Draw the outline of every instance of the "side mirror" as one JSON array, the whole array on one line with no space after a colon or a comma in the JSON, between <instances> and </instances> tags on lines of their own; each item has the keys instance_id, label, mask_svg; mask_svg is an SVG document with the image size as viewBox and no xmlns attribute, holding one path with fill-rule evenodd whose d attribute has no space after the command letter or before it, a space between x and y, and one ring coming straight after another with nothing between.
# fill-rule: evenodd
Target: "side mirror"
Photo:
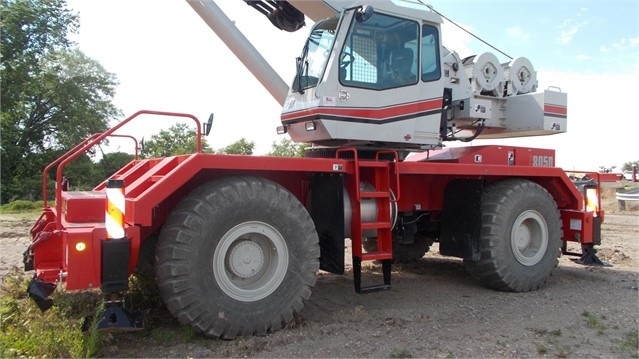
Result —
<instances>
[{"instance_id":1,"label":"side mirror","mask_svg":"<svg viewBox=\"0 0 639 359\"><path fill-rule=\"evenodd\" d=\"M368 20L373 14L374 10L373 6L369 5L364 5L359 7L356 11L355 18L357 22L364 22Z\"/></svg>"},{"instance_id":2,"label":"side mirror","mask_svg":"<svg viewBox=\"0 0 639 359\"><path fill-rule=\"evenodd\" d=\"M208 119L207 123L203 124L203 129L204 135L208 136L209 135L211 130L214 117L214 115L215 114L211 113Z\"/></svg>"}]
</instances>

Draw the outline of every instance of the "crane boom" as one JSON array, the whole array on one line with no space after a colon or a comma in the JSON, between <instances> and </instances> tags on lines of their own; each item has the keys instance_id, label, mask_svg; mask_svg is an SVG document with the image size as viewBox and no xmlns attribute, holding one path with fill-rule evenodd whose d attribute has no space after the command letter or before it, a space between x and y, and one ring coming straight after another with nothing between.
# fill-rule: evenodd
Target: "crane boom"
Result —
<instances>
[{"instance_id":1,"label":"crane boom","mask_svg":"<svg viewBox=\"0 0 639 359\"><path fill-rule=\"evenodd\" d=\"M273 25L282 30L291 32L296 31L305 25L304 20L304 15L315 22L337 15L342 9L352 4L353 0L316 0L312 1L306 0L290 0L286 1L280 0L244 0L247 4L266 16L270 20Z\"/></svg>"},{"instance_id":2,"label":"crane boom","mask_svg":"<svg viewBox=\"0 0 639 359\"><path fill-rule=\"evenodd\" d=\"M220 38L273 97L279 104L283 105L290 87L269 64L258 51L219 7L213 0L187 0L187 2L206 23Z\"/></svg>"}]
</instances>

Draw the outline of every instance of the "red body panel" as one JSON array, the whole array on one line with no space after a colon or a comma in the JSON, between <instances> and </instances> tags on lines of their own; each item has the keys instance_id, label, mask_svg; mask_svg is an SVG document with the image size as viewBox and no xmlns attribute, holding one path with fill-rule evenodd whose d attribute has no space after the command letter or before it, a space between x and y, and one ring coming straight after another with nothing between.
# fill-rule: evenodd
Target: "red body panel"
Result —
<instances>
[{"instance_id":1,"label":"red body panel","mask_svg":"<svg viewBox=\"0 0 639 359\"><path fill-rule=\"evenodd\" d=\"M64 219L68 222L78 223L93 222L99 222L104 220L105 212L105 204L106 196L105 192L100 192L79 191L75 192L63 192L62 197L64 202L63 211Z\"/></svg>"},{"instance_id":2,"label":"red body panel","mask_svg":"<svg viewBox=\"0 0 639 359\"><path fill-rule=\"evenodd\" d=\"M601 173L600 176L602 182L614 182L619 181L623 179L623 175L619 173Z\"/></svg>"},{"instance_id":3,"label":"red body panel","mask_svg":"<svg viewBox=\"0 0 639 359\"><path fill-rule=\"evenodd\" d=\"M318 173L340 173L347 179L357 174L353 160L337 158L294 158L204 154L196 154L149 160L136 160L126 166L111 178L124 180L126 209L126 233L131 242L130 272L134 270L141 243L160 228L175 205L190 191L202 184L219 177L235 175L248 175L264 177L279 183L305 203L311 177ZM594 214L584 211L584 197L562 169L554 167L554 150L500 146L458 148L413 156L405 161L391 163L390 187L397 198L399 211L426 210L433 212L435 221L443 207L444 192L448 183L455 179L481 179L487 183L510 177L524 178L538 183L550 192L561 211L564 228L564 240L592 243L592 220L594 215L602 217L604 212ZM55 282L61 278L67 289L99 288L101 281L101 242L107 236L104 227L104 186L100 185L93 192L65 193L59 197L64 209L62 219L58 218L54 209L47 209L40 222L34 226L32 247L37 277L46 282ZM62 229L56 232L56 221L60 221ZM375 160L359 159L359 167L363 162Z\"/></svg>"},{"instance_id":4,"label":"red body panel","mask_svg":"<svg viewBox=\"0 0 639 359\"><path fill-rule=\"evenodd\" d=\"M589 212L566 210L561 210L563 229L564 234L563 237L564 241L570 241L579 242L583 244L592 244L594 241L593 225L596 212Z\"/></svg>"}]
</instances>

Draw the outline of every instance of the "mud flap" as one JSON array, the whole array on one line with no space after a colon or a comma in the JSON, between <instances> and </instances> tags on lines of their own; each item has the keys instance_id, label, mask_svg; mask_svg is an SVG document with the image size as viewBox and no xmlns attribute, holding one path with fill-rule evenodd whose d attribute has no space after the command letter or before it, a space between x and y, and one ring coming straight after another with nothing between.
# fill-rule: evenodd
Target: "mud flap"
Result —
<instances>
[{"instance_id":1,"label":"mud flap","mask_svg":"<svg viewBox=\"0 0 639 359\"><path fill-rule=\"evenodd\" d=\"M130 241L126 237L121 239L101 240L102 260L102 291L106 293L111 293L122 292L128 290L128 286L130 250Z\"/></svg>"},{"instance_id":2,"label":"mud flap","mask_svg":"<svg viewBox=\"0 0 639 359\"><path fill-rule=\"evenodd\" d=\"M315 225L319 239L320 251L320 269L336 274L344 274L344 249L345 245L344 222L343 178L341 175L327 174L316 174L311 181L310 208L310 214Z\"/></svg>"},{"instance_id":3,"label":"mud flap","mask_svg":"<svg viewBox=\"0 0 639 359\"><path fill-rule=\"evenodd\" d=\"M445 255L459 257L467 260L476 261L480 260L479 241L481 226L481 200L483 192L483 184L482 180L466 179L458 179L450 182L446 187L444 197L444 205L442 215L442 221L440 239L440 254Z\"/></svg>"}]
</instances>

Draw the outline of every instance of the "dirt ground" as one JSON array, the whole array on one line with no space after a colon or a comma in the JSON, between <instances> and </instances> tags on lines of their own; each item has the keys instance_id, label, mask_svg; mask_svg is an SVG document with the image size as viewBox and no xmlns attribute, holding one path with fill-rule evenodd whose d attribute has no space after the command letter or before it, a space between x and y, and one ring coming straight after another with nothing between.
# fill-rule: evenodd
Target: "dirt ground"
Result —
<instances>
[{"instance_id":1,"label":"dirt ground","mask_svg":"<svg viewBox=\"0 0 639 359\"><path fill-rule=\"evenodd\" d=\"M638 357L636 343L639 324L639 212L636 206L629 206L627 211L618 211L614 202L609 201L603 229L603 242L597 255L612 267L584 267L573 262L571 257L563 256L547 285L538 291L523 293L508 293L485 289L464 272L461 260L439 256L436 245L417 263L393 267L392 291L362 295L354 293L350 270L344 277L321 272L311 297L298 317L286 328L263 337L242 338L230 341L196 338L182 342L169 341L164 345L135 334L113 337L104 355L115 357L287 357L384 357L473 358L548 357L601 358ZM21 265L21 256L29 241L28 232L34 218L3 214L0 218L0 273L3 277L12 267ZM373 264L364 276L364 282L381 283L381 269Z\"/></svg>"}]
</instances>

